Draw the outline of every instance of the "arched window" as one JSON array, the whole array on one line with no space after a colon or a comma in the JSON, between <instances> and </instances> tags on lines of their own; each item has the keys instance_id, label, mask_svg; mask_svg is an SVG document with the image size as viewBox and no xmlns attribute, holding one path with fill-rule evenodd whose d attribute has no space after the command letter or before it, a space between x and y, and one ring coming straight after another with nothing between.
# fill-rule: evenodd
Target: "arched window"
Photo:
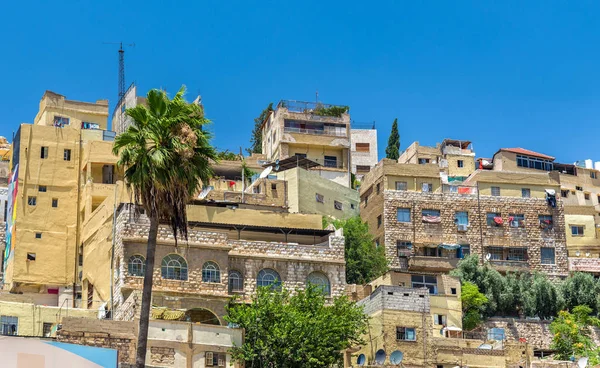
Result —
<instances>
[{"instance_id":1,"label":"arched window","mask_svg":"<svg viewBox=\"0 0 600 368\"><path fill-rule=\"evenodd\" d=\"M313 272L308 276L307 281L307 285L311 284L316 286L322 290L323 295L329 296L330 294L330 283L326 275L320 272Z\"/></svg>"},{"instance_id":2,"label":"arched window","mask_svg":"<svg viewBox=\"0 0 600 368\"><path fill-rule=\"evenodd\" d=\"M145 258L141 255L134 255L129 258L128 263L128 272L130 276L144 276L145 268Z\"/></svg>"},{"instance_id":3,"label":"arched window","mask_svg":"<svg viewBox=\"0 0 600 368\"><path fill-rule=\"evenodd\" d=\"M229 275L229 292L238 292L243 291L243 275L239 272L235 270L230 270Z\"/></svg>"},{"instance_id":4,"label":"arched window","mask_svg":"<svg viewBox=\"0 0 600 368\"><path fill-rule=\"evenodd\" d=\"M166 279L181 280L187 280L188 276L187 264L184 258L176 254L169 254L162 259L161 266L161 272L162 278Z\"/></svg>"},{"instance_id":5,"label":"arched window","mask_svg":"<svg viewBox=\"0 0 600 368\"><path fill-rule=\"evenodd\" d=\"M274 289L281 289L281 278L278 273L274 270L270 269L263 269L258 273L257 280L257 286L261 287L270 287Z\"/></svg>"},{"instance_id":6,"label":"arched window","mask_svg":"<svg viewBox=\"0 0 600 368\"><path fill-rule=\"evenodd\" d=\"M209 261L205 263L204 264L202 268L202 281L204 282L217 283L221 282L220 271L219 267L216 263Z\"/></svg>"}]
</instances>

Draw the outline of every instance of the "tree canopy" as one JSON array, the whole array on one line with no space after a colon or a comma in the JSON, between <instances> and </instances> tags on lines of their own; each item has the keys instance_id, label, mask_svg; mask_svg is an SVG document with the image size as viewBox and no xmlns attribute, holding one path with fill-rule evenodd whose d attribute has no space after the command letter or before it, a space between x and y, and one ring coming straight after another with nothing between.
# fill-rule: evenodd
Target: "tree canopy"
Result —
<instances>
[{"instance_id":1,"label":"tree canopy","mask_svg":"<svg viewBox=\"0 0 600 368\"><path fill-rule=\"evenodd\" d=\"M374 242L373 236L368 232L368 225L362 222L361 217L357 216L344 220L336 220L332 222L335 227L344 229L345 245L346 275L346 281L350 284L363 284L371 281L384 274L388 269L388 263L385 254L384 246L377 247Z\"/></svg>"},{"instance_id":2,"label":"tree canopy","mask_svg":"<svg viewBox=\"0 0 600 368\"><path fill-rule=\"evenodd\" d=\"M463 330L470 330L478 326L482 320L482 311L484 310L484 306L488 303L488 298L478 290L477 285L467 281L462 284L461 293L461 298L463 314Z\"/></svg>"},{"instance_id":3,"label":"tree canopy","mask_svg":"<svg viewBox=\"0 0 600 368\"><path fill-rule=\"evenodd\" d=\"M234 347L232 351L233 358L247 367L297 368L304 367L311 368L332 367L343 363L341 351L362 342L359 337L366 332L367 317L363 313L362 309L345 297L336 297L329 305L320 287L310 285L304 290L298 290L293 295L288 291L261 287L253 297L251 304L238 304L233 302L227 307L228 315L224 318L229 322L245 329L245 337L243 345Z\"/></svg>"},{"instance_id":4,"label":"tree canopy","mask_svg":"<svg viewBox=\"0 0 600 368\"><path fill-rule=\"evenodd\" d=\"M254 126L251 135L250 144L251 142L251 147L247 150L249 154L254 153L262 153L262 125L267 116L269 112L273 111L273 103L271 102L261 113L259 116L254 119Z\"/></svg>"},{"instance_id":5,"label":"tree canopy","mask_svg":"<svg viewBox=\"0 0 600 368\"><path fill-rule=\"evenodd\" d=\"M596 346L591 337L590 326L600 327L600 319L590 316L593 310L589 307L585 305L574 307L571 312L567 311L561 311L556 319L550 324L550 330L553 334L551 348L555 350L554 359L569 360L570 358L589 357L589 366L595 366L600 363L600 347Z\"/></svg>"},{"instance_id":6,"label":"tree canopy","mask_svg":"<svg viewBox=\"0 0 600 368\"><path fill-rule=\"evenodd\" d=\"M398 160L399 156L400 142L400 136L398 130L397 117L393 123L391 131L386 149L386 158L394 160Z\"/></svg>"}]
</instances>

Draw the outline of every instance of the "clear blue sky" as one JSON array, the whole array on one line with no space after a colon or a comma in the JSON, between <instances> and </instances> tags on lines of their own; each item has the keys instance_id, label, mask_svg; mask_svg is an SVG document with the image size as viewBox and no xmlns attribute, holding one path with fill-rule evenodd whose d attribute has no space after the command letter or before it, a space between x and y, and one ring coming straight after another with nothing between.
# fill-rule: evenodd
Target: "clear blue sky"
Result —
<instances>
[{"instance_id":1,"label":"clear blue sky","mask_svg":"<svg viewBox=\"0 0 600 368\"><path fill-rule=\"evenodd\" d=\"M390 1L164 1L93 1L71 2L4 1L0 22L3 56L0 60L2 76L0 134L10 137L20 122L32 122L46 88L84 102L108 97L113 108L117 93L117 48L102 41L135 42L136 46L126 52L127 84L135 80L142 93L157 86L173 92L186 83L190 99L201 93L208 117L214 121L215 146L232 150L247 147L253 119L269 102L282 99L313 100L318 89L321 102L350 105L353 121L376 121L379 135L379 155L383 156L392 121L398 117L402 149L415 140L432 145L446 137L472 140L478 156L490 156L500 147L522 147L556 156L559 161L568 162L586 158L600 160L598 149L600 105L600 3L592 1L442 1L436 2Z\"/></svg>"}]
</instances>

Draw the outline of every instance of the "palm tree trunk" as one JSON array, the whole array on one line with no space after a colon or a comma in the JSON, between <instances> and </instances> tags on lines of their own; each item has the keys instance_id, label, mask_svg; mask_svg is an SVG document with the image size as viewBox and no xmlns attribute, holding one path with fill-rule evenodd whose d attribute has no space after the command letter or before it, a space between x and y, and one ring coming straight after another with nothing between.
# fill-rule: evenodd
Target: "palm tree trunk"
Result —
<instances>
[{"instance_id":1,"label":"palm tree trunk","mask_svg":"<svg viewBox=\"0 0 600 368\"><path fill-rule=\"evenodd\" d=\"M153 275L158 228L159 222L157 216L150 217L150 227L148 237L145 269L141 309L137 345L136 368L144 368L145 364L147 345L149 322L149 317L151 304L151 300L153 280Z\"/></svg>"}]
</instances>

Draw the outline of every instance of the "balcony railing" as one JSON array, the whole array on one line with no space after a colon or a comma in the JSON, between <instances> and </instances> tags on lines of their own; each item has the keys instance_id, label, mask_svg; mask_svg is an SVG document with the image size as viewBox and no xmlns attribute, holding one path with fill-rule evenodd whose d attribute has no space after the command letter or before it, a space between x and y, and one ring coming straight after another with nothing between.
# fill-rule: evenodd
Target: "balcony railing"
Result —
<instances>
[{"instance_id":1,"label":"balcony railing","mask_svg":"<svg viewBox=\"0 0 600 368\"><path fill-rule=\"evenodd\" d=\"M302 134L321 135L325 135L343 137L347 137L347 135L346 131L327 130L327 129L322 130L318 129L306 129L290 127L285 127L284 130L285 133L298 133Z\"/></svg>"},{"instance_id":2,"label":"balcony railing","mask_svg":"<svg viewBox=\"0 0 600 368\"><path fill-rule=\"evenodd\" d=\"M277 108L286 108L288 111L293 112L313 114L317 115L326 116L340 117L341 114L338 115L337 112L348 112L349 109L348 106L326 104L318 102L310 102L290 100L282 100L278 103Z\"/></svg>"}]
</instances>

